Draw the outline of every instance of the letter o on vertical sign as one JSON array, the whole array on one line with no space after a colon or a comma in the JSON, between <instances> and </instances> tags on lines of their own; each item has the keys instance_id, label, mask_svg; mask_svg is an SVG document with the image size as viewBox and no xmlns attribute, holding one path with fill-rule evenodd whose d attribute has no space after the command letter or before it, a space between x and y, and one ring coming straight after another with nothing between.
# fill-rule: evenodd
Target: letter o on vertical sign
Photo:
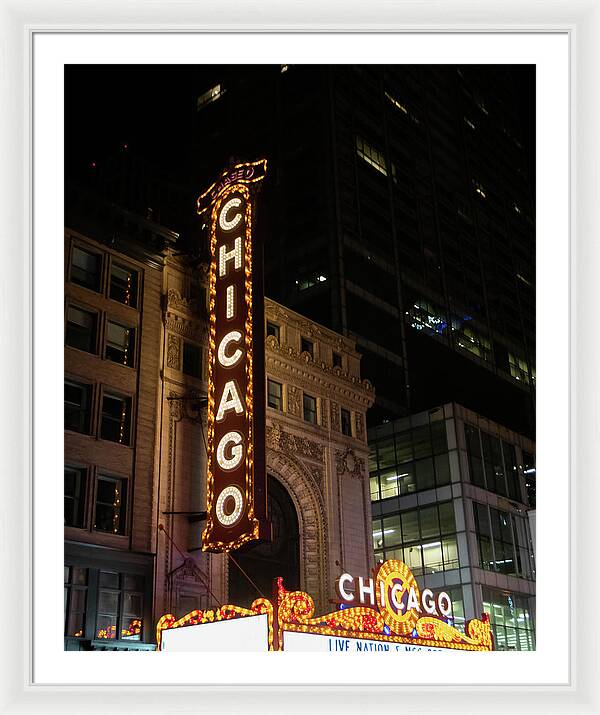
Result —
<instances>
[{"instance_id":1,"label":"letter o on vertical sign","mask_svg":"<svg viewBox=\"0 0 600 715\"><path fill-rule=\"evenodd\" d=\"M264 348L262 277L262 255L256 250L253 220L255 194L266 172L266 160L229 168L198 198L198 214L209 214L210 246L209 298L210 318L208 369L207 447L207 523L202 535L203 550L219 552L233 550L252 540L269 539L272 534L266 516L266 490L264 428Z\"/></svg>"}]
</instances>

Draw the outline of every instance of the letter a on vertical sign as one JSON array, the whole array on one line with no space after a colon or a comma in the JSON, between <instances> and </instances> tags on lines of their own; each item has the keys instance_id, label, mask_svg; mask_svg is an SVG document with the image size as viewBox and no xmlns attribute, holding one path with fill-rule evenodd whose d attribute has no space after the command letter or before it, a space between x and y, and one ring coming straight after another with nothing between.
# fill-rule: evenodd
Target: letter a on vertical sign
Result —
<instances>
[{"instance_id":1,"label":"letter a on vertical sign","mask_svg":"<svg viewBox=\"0 0 600 715\"><path fill-rule=\"evenodd\" d=\"M223 172L219 178L197 201L198 214L209 214L210 250L209 307L210 311L207 433L208 437L207 493L207 524L202 536L203 550L216 552L233 550L252 540L271 540L271 527L266 517L266 487L264 430L265 414L264 317L262 248L255 233L255 196L266 174L266 159L251 163L240 164Z\"/></svg>"}]
</instances>

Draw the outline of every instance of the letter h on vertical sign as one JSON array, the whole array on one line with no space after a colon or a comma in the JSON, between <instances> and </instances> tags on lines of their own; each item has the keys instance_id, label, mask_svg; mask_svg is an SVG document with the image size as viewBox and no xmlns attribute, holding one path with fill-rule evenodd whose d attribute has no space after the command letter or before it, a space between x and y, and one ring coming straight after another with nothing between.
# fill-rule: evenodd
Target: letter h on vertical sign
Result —
<instances>
[{"instance_id":1,"label":"letter h on vertical sign","mask_svg":"<svg viewBox=\"0 0 600 715\"><path fill-rule=\"evenodd\" d=\"M254 198L266 173L266 159L238 165L223 172L215 183L197 200L198 214L209 211L210 249L211 257L209 287L210 330L209 335L207 431L208 435L207 496L207 524L202 536L202 550L220 552L234 550L252 540L271 540L271 526L266 517L265 429L264 304L262 266L262 249L254 230Z\"/></svg>"}]
</instances>

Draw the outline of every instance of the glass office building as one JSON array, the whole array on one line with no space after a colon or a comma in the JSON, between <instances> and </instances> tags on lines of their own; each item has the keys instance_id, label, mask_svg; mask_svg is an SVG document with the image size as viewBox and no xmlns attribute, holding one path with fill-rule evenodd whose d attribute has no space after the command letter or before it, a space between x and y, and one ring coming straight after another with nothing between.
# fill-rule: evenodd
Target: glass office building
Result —
<instances>
[{"instance_id":1,"label":"glass office building","mask_svg":"<svg viewBox=\"0 0 600 715\"><path fill-rule=\"evenodd\" d=\"M425 587L447 590L452 599L454 624L460 627L469 619L488 611L494 634L496 648L500 650L529 650L535 648L535 557L528 513L532 506L525 481L536 447L530 440L454 403L384 424L369 431L370 457L369 466L373 521L373 546L376 562L397 559L404 561Z\"/></svg>"}]
</instances>

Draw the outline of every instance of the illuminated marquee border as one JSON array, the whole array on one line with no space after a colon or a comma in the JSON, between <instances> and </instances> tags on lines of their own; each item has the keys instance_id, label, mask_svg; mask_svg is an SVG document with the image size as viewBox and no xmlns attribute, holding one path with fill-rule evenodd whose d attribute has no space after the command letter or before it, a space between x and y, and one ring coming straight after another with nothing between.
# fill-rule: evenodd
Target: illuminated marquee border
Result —
<instances>
[{"instance_id":1,"label":"illuminated marquee border","mask_svg":"<svg viewBox=\"0 0 600 715\"><path fill-rule=\"evenodd\" d=\"M310 595L301 591L288 591L283 587L283 578L278 578L276 597L271 601L263 598L255 600L250 609L230 605L208 611L193 611L177 621L171 613L162 617L157 623L157 641L159 650L162 630L184 626L267 613L269 626L268 650L285 650L285 632L292 632L424 647L479 652L494 651L493 637L488 614L484 613L481 619L471 619L466 624L464 633L439 618L428 616L419 617L415 612L414 629L410 634L405 632L401 623L397 622L400 632L395 632L388 617L389 604L378 604L377 608L360 606L334 611L318 617L314 617L314 601ZM384 578L392 574L414 578L409 568L402 562L391 560L385 563Z\"/></svg>"},{"instance_id":2,"label":"illuminated marquee border","mask_svg":"<svg viewBox=\"0 0 600 715\"><path fill-rule=\"evenodd\" d=\"M230 551L238 548L249 541L259 539L260 521L254 517L254 463L253 459L254 447L253 412L253 350L252 335L253 331L252 294L252 204L250 190L242 183L231 183L221 190L214 202L211 213L210 234L211 261L209 279L209 307L210 317L208 373L207 445L208 449L207 480L207 524L202 536L202 550ZM245 395L247 435L245 467L245 512L253 525L252 531L228 542L210 539L213 528L213 506L215 501L214 478L212 463L214 455L215 389L213 378L213 370L216 357L216 302L217 242L216 229L220 208L232 193L241 194L245 201L245 231L244 244L245 302L246 307L245 326L245 344L246 348L245 365L247 382ZM254 164L263 164L266 171L266 159ZM259 181L262 176L250 181ZM204 195L210 194L211 188Z\"/></svg>"}]
</instances>

